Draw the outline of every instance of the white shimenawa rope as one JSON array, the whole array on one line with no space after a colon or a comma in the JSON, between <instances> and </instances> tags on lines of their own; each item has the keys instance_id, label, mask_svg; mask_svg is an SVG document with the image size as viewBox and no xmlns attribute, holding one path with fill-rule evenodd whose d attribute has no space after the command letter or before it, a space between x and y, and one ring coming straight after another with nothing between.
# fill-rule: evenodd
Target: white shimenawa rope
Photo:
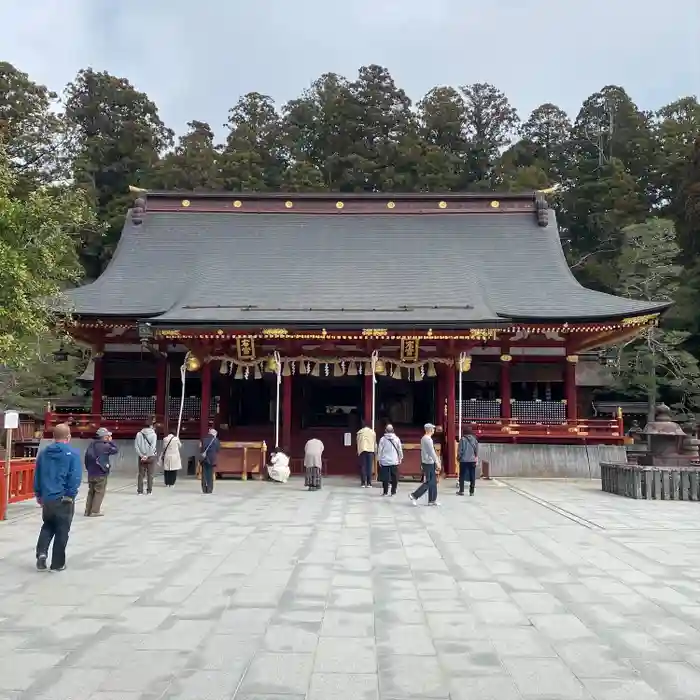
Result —
<instances>
[{"instance_id":1,"label":"white shimenawa rope","mask_svg":"<svg viewBox=\"0 0 700 700\"><path fill-rule=\"evenodd\" d=\"M377 382L376 373L376 366L378 358L378 351L374 350L371 355L372 386L372 410L371 419L372 421L371 426L373 431L376 431L376 386Z\"/></svg>"},{"instance_id":2,"label":"white shimenawa rope","mask_svg":"<svg viewBox=\"0 0 700 700\"><path fill-rule=\"evenodd\" d=\"M181 383L181 396L177 428L176 435L179 439L184 409L185 391L185 383L187 368L187 363L190 353L188 352L185 357L185 359L180 369Z\"/></svg>"},{"instance_id":3,"label":"white shimenawa rope","mask_svg":"<svg viewBox=\"0 0 700 700\"><path fill-rule=\"evenodd\" d=\"M461 440L462 434L463 397L463 387L462 389L463 381L463 364L466 357L466 352L461 352L459 358L459 395L458 402L459 406L458 415L458 440Z\"/></svg>"}]
</instances>

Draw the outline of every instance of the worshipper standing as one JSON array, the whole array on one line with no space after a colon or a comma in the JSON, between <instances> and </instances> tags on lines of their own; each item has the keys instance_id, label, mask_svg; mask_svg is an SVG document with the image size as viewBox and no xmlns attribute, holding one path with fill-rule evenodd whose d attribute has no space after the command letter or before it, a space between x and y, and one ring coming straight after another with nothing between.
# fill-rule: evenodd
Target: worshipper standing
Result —
<instances>
[{"instance_id":1,"label":"worshipper standing","mask_svg":"<svg viewBox=\"0 0 700 700\"><path fill-rule=\"evenodd\" d=\"M47 570L48 549L53 540L53 545L50 569L54 571L62 571L66 568L65 553L74 512L74 502L81 483L82 469L79 451L69 445L71 436L69 427L65 424L57 424L53 430L53 443L41 450L36 459L34 479L34 491L37 502L42 508L42 525L36 547L36 568L41 571Z\"/></svg>"},{"instance_id":2,"label":"worshipper standing","mask_svg":"<svg viewBox=\"0 0 700 700\"><path fill-rule=\"evenodd\" d=\"M215 473L214 473L220 448L220 442L217 436L217 431L211 428L201 442L201 452L200 457L202 466L201 483L202 492L208 494L213 493Z\"/></svg>"},{"instance_id":3,"label":"worshipper standing","mask_svg":"<svg viewBox=\"0 0 700 700\"><path fill-rule=\"evenodd\" d=\"M290 459L286 451L276 446L270 457L270 464L267 466L268 474L271 480L281 483L287 483L290 475L290 466L289 468Z\"/></svg>"},{"instance_id":4,"label":"worshipper standing","mask_svg":"<svg viewBox=\"0 0 700 700\"><path fill-rule=\"evenodd\" d=\"M440 505L437 499L437 474L440 469L440 461L435 449L434 443L432 437L435 431L435 426L428 422L424 427L425 434L421 439L421 468L425 477L424 481L409 497L413 504L417 506L418 499L428 492L428 505L435 506Z\"/></svg>"},{"instance_id":5,"label":"worshipper standing","mask_svg":"<svg viewBox=\"0 0 700 700\"><path fill-rule=\"evenodd\" d=\"M398 469L403 460L403 449L400 439L396 436L392 424L387 424L385 428L385 432L379 442L377 449L377 458L379 465L380 478L383 488L383 496L389 495L389 483L391 483L391 497L396 494L398 482Z\"/></svg>"},{"instance_id":6,"label":"worshipper standing","mask_svg":"<svg viewBox=\"0 0 700 700\"><path fill-rule=\"evenodd\" d=\"M322 456L324 449L322 441L316 438L312 438L305 443L304 454L305 480L305 485L309 491L318 490L321 488L322 480Z\"/></svg>"},{"instance_id":7,"label":"worshipper standing","mask_svg":"<svg viewBox=\"0 0 700 700\"><path fill-rule=\"evenodd\" d=\"M112 434L108 429L101 427L96 431L96 439L92 441L86 450L84 460L85 466L88 476L88 493L86 501L84 516L89 517L102 517L101 507L106 491L107 483L110 470L109 458L118 453L118 448L112 441Z\"/></svg>"},{"instance_id":8,"label":"worshipper standing","mask_svg":"<svg viewBox=\"0 0 700 700\"><path fill-rule=\"evenodd\" d=\"M143 494L144 490L144 476L147 480L146 487L146 494L152 494L154 473L157 459L157 435L153 427L153 421L148 421L136 436L134 444L138 459L138 467L137 494Z\"/></svg>"},{"instance_id":9,"label":"worshipper standing","mask_svg":"<svg viewBox=\"0 0 700 700\"><path fill-rule=\"evenodd\" d=\"M181 447L181 440L175 435L170 432L163 441L163 451L160 457L163 469L164 481L166 487L173 487L176 483L178 472L182 467L180 451Z\"/></svg>"},{"instance_id":10,"label":"worshipper standing","mask_svg":"<svg viewBox=\"0 0 700 700\"><path fill-rule=\"evenodd\" d=\"M356 435L357 452L359 457L361 478L361 487L366 488L371 488L373 465L376 449L376 435L374 430L367 423L365 426L358 431Z\"/></svg>"},{"instance_id":11,"label":"worshipper standing","mask_svg":"<svg viewBox=\"0 0 700 700\"><path fill-rule=\"evenodd\" d=\"M457 495L463 496L465 481L468 477L469 483L469 495L473 497L475 488L476 465L478 460L479 444L477 439L469 426L463 428L463 434L458 446L459 480Z\"/></svg>"}]
</instances>

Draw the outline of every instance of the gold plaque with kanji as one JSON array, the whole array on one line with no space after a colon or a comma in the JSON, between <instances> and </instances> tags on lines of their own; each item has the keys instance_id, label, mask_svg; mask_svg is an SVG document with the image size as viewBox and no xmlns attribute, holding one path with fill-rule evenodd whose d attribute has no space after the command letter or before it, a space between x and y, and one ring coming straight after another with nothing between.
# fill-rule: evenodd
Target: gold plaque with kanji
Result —
<instances>
[{"instance_id":1,"label":"gold plaque with kanji","mask_svg":"<svg viewBox=\"0 0 700 700\"><path fill-rule=\"evenodd\" d=\"M419 339L401 339L401 360L404 362L415 362L418 360L419 352Z\"/></svg>"},{"instance_id":2,"label":"gold plaque with kanji","mask_svg":"<svg viewBox=\"0 0 700 700\"><path fill-rule=\"evenodd\" d=\"M253 338L243 337L245 338L237 338L236 343L238 360L251 361L255 360L256 356L255 346Z\"/></svg>"}]
</instances>

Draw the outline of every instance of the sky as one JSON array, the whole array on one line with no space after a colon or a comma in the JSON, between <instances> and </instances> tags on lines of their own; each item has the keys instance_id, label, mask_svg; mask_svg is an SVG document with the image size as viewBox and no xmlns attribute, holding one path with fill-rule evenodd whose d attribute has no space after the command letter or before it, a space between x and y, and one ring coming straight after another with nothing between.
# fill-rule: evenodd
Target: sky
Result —
<instances>
[{"instance_id":1,"label":"sky","mask_svg":"<svg viewBox=\"0 0 700 700\"><path fill-rule=\"evenodd\" d=\"M681 96L700 93L700 0L367 0L127 0L0 0L0 24L4 28L0 45L0 60L8 61L51 89L61 91L81 68L90 66L126 78L155 101L166 124L181 134L190 119L208 121L221 136L228 109L247 91L269 94L280 105L297 96L324 72L335 72L352 79L361 65L377 63L388 68L399 86L416 102L433 86L490 82L505 92L523 119L539 104L553 101L574 117L585 97L608 84L622 85L642 109L655 109Z\"/></svg>"}]
</instances>

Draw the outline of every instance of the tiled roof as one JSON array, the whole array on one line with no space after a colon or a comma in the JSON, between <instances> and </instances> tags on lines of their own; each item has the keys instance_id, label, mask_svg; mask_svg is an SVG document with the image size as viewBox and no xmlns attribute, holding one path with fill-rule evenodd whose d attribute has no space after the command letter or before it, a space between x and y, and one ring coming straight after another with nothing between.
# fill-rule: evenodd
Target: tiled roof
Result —
<instances>
[{"instance_id":1,"label":"tiled roof","mask_svg":"<svg viewBox=\"0 0 700 700\"><path fill-rule=\"evenodd\" d=\"M575 321L615 318L658 311L667 306L621 298L583 288L573 277L565 261L553 211L546 227L539 227L533 213L481 214L368 215L149 212L138 227L129 217L114 258L102 276L92 284L69 292L73 312L82 316L151 318L153 323L272 324L425 324L431 326L518 321Z\"/></svg>"}]
</instances>

